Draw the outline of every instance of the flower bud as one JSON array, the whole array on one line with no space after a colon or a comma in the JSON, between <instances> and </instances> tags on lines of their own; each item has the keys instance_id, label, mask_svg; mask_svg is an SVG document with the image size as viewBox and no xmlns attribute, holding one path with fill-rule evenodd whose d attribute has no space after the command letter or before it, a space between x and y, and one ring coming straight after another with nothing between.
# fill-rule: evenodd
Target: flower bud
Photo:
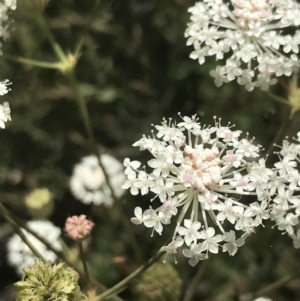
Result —
<instances>
[{"instance_id":1,"label":"flower bud","mask_svg":"<svg viewBox=\"0 0 300 301\"><path fill-rule=\"evenodd\" d=\"M138 295L138 300L149 301L158 301L156 300L165 301L178 301L180 297L180 294L182 282L175 268L171 264L159 262L150 267L142 276L139 282L135 288L135 291Z\"/></svg>"},{"instance_id":2,"label":"flower bud","mask_svg":"<svg viewBox=\"0 0 300 301\"><path fill-rule=\"evenodd\" d=\"M49 1L50 0L17 0L17 9L25 13L34 14L39 14L43 12Z\"/></svg>"},{"instance_id":3,"label":"flower bud","mask_svg":"<svg viewBox=\"0 0 300 301\"><path fill-rule=\"evenodd\" d=\"M54 208L53 199L51 192L46 188L42 188L40 189L36 189L29 193L25 198L25 203L28 210L32 217L39 219L41 219L48 218L52 213Z\"/></svg>"},{"instance_id":4,"label":"flower bud","mask_svg":"<svg viewBox=\"0 0 300 301\"><path fill-rule=\"evenodd\" d=\"M71 268L65 267L63 263L60 263L52 266L49 262L45 263L43 260L36 260L33 266L23 269L24 275L22 280L14 284L17 290L17 301L48 301L52 300L73 301L78 300L81 293L78 284L78 273Z\"/></svg>"},{"instance_id":5,"label":"flower bud","mask_svg":"<svg viewBox=\"0 0 300 301\"><path fill-rule=\"evenodd\" d=\"M67 218L65 225L65 230L67 235L71 238L76 241L81 241L87 238L90 234L95 224L86 218L86 215L82 215L78 216L74 216Z\"/></svg>"}]
</instances>

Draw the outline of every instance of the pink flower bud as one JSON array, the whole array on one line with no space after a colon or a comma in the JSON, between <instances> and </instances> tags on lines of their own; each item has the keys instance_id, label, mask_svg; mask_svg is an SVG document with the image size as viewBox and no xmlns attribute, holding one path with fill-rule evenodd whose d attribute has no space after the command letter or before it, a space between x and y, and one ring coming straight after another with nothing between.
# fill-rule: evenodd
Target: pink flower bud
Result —
<instances>
[{"instance_id":1,"label":"pink flower bud","mask_svg":"<svg viewBox=\"0 0 300 301\"><path fill-rule=\"evenodd\" d=\"M91 221L86 218L86 215L81 215L79 216L74 216L67 218L65 225L65 230L66 234L74 240L79 241L81 241L87 238L90 234L95 224Z\"/></svg>"}]
</instances>

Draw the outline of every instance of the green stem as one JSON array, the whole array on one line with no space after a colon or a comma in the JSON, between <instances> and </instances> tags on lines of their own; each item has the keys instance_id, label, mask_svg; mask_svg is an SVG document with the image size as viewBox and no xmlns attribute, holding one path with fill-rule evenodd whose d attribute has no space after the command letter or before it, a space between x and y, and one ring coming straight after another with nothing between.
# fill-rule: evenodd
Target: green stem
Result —
<instances>
[{"instance_id":1,"label":"green stem","mask_svg":"<svg viewBox=\"0 0 300 301\"><path fill-rule=\"evenodd\" d=\"M98 296L97 300L103 300L119 292L123 289L124 289L127 284L146 270L156 262L160 259L163 254L162 252L159 252L151 258L143 265L131 274L115 285L103 293Z\"/></svg>"},{"instance_id":2,"label":"green stem","mask_svg":"<svg viewBox=\"0 0 300 301\"><path fill-rule=\"evenodd\" d=\"M129 237L133 251L137 260L141 262L142 260L142 253L136 240L130 224L126 216L125 215L121 205L120 206L119 200L116 196L113 189L108 175L106 170L101 161L101 157L96 143L94 137L90 120L90 117L87 108L86 103L78 86L77 80L73 70L69 72L68 71L67 75L71 83L72 88L83 120L86 131L90 141L90 146L92 151L99 159L99 164L103 171L106 181L107 185L110 189L112 198L118 209L121 218L121 222L122 222L127 233Z\"/></svg>"},{"instance_id":3,"label":"green stem","mask_svg":"<svg viewBox=\"0 0 300 301\"><path fill-rule=\"evenodd\" d=\"M117 200L116 196L114 199L114 202L117 208L122 222L126 232L129 237L129 239L131 243L132 248L135 254L135 257L139 263L143 262L143 255L141 251L138 243L135 237L134 233L132 229L132 225L125 213L122 206L120 202L122 200ZM102 165L102 170L104 170ZM111 190L112 192L112 188L110 188Z\"/></svg>"},{"instance_id":4,"label":"green stem","mask_svg":"<svg viewBox=\"0 0 300 301\"><path fill-rule=\"evenodd\" d=\"M183 299L183 301L188 301L192 300L193 297L196 290L199 286L200 279L201 279L203 275L206 268L207 262L208 261L204 261L199 267L196 274L193 278L185 292Z\"/></svg>"},{"instance_id":5,"label":"green stem","mask_svg":"<svg viewBox=\"0 0 300 301\"><path fill-rule=\"evenodd\" d=\"M75 49L75 51L74 55L77 59L80 55L80 53L85 40L87 36L89 30L94 19L96 15L97 9L100 3L100 0L96 0L95 3L94 7L92 11L92 13L87 24L86 24L84 32Z\"/></svg>"},{"instance_id":6,"label":"green stem","mask_svg":"<svg viewBox=\"0 0 300 301\"><path fill-rule=\"evenodd\" d=\"M300 273L298 272L294 274L289 276L284 277L273 283L265 287L250 295L248 300L254 300L254 299L268 294L273 291L278 289L291 281L296 279L300 277Z\"/></svg>"},{"instance_id":7,"label":"green stem","mask_svg":"<svg viewBox=\"0 0 300 301\"><path fill-rule=\"evenodd\" d=\"M293 121L294 114L289 110L284 119L279 130L278 131L272 142L267 151L267 156L271 155L273 151L275 146L282 141L286 132L286 131L291 123L292 119Z\"/></svg>"},{"instance_id":8,"label":"green stem","mask_svg":"<svg viewBox=\"0 0 300 301\"><path fill-rule=\"evenodd\" d=\"M91 124L88 111L87 108L86 103L82 94L79 88L79 86L73 69L66 74L71 84L72 89L74 93L76 101L80 111L86 131L90 141L91 145L92 148L95 149L95 142Z\"/></svg>"},{"instance_id":9,"label":"green stem","mask_svg":"<svg viewBox=\"0 0 300 301\"><path fill-rule=\"evenodd\" d=\"M10 216L8 212L2 204L0 202L0 213L3 217L11 226L16 233L21 239L28 247L36 257L41 259L44 261L46 261L42 254L37 250L27 237L22 231L21 229L11 216Z\"/></svg>"},{"instance_id":10,"label":"green stem","mask_svg":"<svg viewBox=\"0 0 300 301\"><path fill-rule=\"evenodd\" d=\"M60 46L56 41L45 20L43 16L41 14L37 16L36 19L38 23L44 31L55 53L61 62L67 62L67 58L64 52Z\"/></svg>"},{"instance_id":11,"label":"green stem","mask_svg":"<svg viewBox=\"0 0 300 301\"><path fill-rule=\"evenodd\" d=\"M10 60L27 65L39 67L52 69L56 69L60 70L61 65L60 62L52 62L54 63L40 61L26 58L20 57L15 57L7 54L2 56L3 57Z\"/></svg>"},{"instance_id":12,"label":"green stem","mask_svg":"<svg viewBox=\"0 0 300 301\"><path fill-rule=\"evenodd\" d=\"M289 106L290 105L288 100L282 97L276 95L270 92L267 92L268 94L269 95L275 100L279 102Z\"/></svg>"},{"instance_id":13,"label":"green stem","mask_svg":"<svg viewBox=\"0 0 300 301\"><path fill-rule=\"evenodd\" d=\"M93 290L93 289L90 277L88 270L87 264L85 259L83 247L81 240L78 244L80 256L83 266L86 280L89 291L92 292Z\"/></svg>"}]
</instances>

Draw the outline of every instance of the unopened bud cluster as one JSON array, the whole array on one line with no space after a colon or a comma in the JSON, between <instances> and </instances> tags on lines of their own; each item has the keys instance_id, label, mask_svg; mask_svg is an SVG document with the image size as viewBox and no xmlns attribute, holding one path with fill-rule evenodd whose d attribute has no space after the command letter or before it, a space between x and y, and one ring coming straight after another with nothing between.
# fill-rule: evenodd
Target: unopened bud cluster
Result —
<instances>
[{"instance_id":1,"label":"unopened bud cluster","mask_svg":"<svg viewBox=\"0 0 300 301\"><path fill-rule=\"evenodd\" d=\"M65 225L65 231L68 236L74 240L79 241L81 241L87 238L90 234L95 224L86 218L86 215L82 215L78 216L74 216L67 218Z\"/></svg>"},{"instance_id":2,"label":"unopened bud cluster","mask_svg":"<svg viewBox=\"0 0 300 301\"><path fill-rule=\"evenodd\" d=\"M76 297L81 293L78 284L78 273L69 267L65 267L63 263L53 265L48 262L44 262L41 260L36 260L30 268L23 268L24 273L22 281L15 283L15 286L17 290L17 301L50 301L54 300L65 301L71 301L80 300Z\"/></svg>"}]
</instances>

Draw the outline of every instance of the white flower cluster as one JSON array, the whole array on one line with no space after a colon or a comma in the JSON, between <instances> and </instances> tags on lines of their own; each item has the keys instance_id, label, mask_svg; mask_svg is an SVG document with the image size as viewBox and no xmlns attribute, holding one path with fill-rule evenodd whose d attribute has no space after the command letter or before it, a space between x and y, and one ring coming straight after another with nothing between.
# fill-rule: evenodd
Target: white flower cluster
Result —
<instances>
[{"instance_id":1,"label":"white flower cluster","mask_svg":"<svg viewBox=\"0 0 300 301\"><path fill-rule=\"evenodd\" d=\"M10 10L15 10L16 8L16 0L1 0L0 3L0 39L1 37L4 41L8 39L10 35L9 32L9 24L10 22L8 17L10 12Z\"/></svg>"},{"instance_id":2,"label":"white flower cluster","mask_svg":"<svg viewBox=\"0 0 300 301\"><path fill-rule=\"evenodd\" d=\"M191 21L185 33L187 40L187 45L193 45L195 50L190 54L190 58L198 60L200 64L204 64L206 56L215 56L216 60L226 59L225 65L216 67L216 69L211 71L210 75L215 78L214 82L218 87L225 83L235 80L251 92L256 86L266 91L272 85L276 83L274 76L278 77L283 75L290 76L293 71L299 67L299 61L297 55L299 51L300 35L300 30L295 30L293 34L284 34L283 29L289 27L298 27L300 23L300 4L293 0L232 0L226 4L221 0L203 0L187 10L191 13Z\"/></svg>"},{"instance_id":3,"label":"white flower cluster","mask_svg":"<svg viewBox=\"0 0 300 301\"><path fill-rule=\"evenodd\" d=\"M80 201L86 204L92 204L98 205L103 204L107 206L111 206L113 202L111 191L106 182L103 171L99 164L99 159L95 156L88 156L83 158L79 164L75 165L72 176L70 180L70 189L74 196ZM120 197L124 191L120 188L125 179L122 164L112 156L105 154L101 156L101 162L107 173L112 188L116 197Z\"/></svg>"},{"instance_id":4,"label":"white flower cluster","mask_svg":"<svg viewBox=\"0 0 300 301\"><path fill-rule=\"evenodd\" d=\"M0 3L0 39L4 40L5 42L9 37L9 24L10 22L8 17L10 10L15 10L16 8L16 0L1 0ZM2 105L0 105L0 126L1 128L5 128L5 122L10 121L11 121L9 102L6 102ZM7 94L10 89L6 87L12 83L8 80L3 80L5 81L0 82L0 94L1 96ZM1 48L2 44L0 41L0 54L2 54Z\"/></svg>"},{"instance_id":5,"label":"white flower cluster","mask_svg":"<svg viewBox=\"0 0 300 301\"><path fill-rule=\"evenodd\" d=\"M275 195L270 209L271 211L271 217L275 222L279 230L283 231L289 235L293 240L294 248L300 248L300 226L299 222L300 210L300 176L299 172L300 162L300 132L298 132L298 137L294 143L291 143L285 140L278 155L281 160L275 164L275 171L273 180L270 183L270 193Z\"/></svg>"},{"instance_id":6,"label":"white flower cluster","mask_svg":"<svg viewBox=\"0 0 300 301\"><path fill-rule=\"evenodd\" d=\"M151 207L143 211L140 206L135 208L135 217L130 220L135 224L143 224L148 227L161 234L163 230L163 225L170 224L172 216L177 216L176 227L171 243L160 250L174 255L183 244L188 247L183 250L183 254L190 259L189 263L193 266L199 261L207 258L209 252L218 253L220 248L231 255L236 254L238 247L243 245L246 237L269 216L267 205L269 201L268 182L273 173L270 169L266 168L264 159L258 159L260 146L254 145L252 140L245 138L239 138L242 132L238 130L233 130L231 125L222 126L220 121L215 120L215 126L201 126L197 117L182 117L183 121L177 124L163 119L162 125L153 126L157 130L156 137L144 137L132 145L148 151L155 157L147 162L151 170L148 174L145 168L140 169L141 163L137 161L124 160L126 180L122 187L130 190L133 195L153 193L154 197L151 201L157 201L158 205L156 209ZM243 195L255 195L257 201L244 204L239 201ZM236 239L236 231L243 232L240 237ZM229 231L223 228L233 225Z\"/></svg>"},{"instance_id":7,"label":"white flower cluster","mask_svg":"<svg viewBox=\"0 0 300 301\"><path fill-rule=\"evenodd\" d=\"M8 242L7 245L7 255L9 263L15 267L20 275L22 275L22 269L25 267L29 267L34 264L36 258L32 252L28 247L21 239L17 234L14 234ZM46 221L40 221L29 221L27 224L28 227L37 234L41 236L51 244L57 251L61 251L62 247L59 241L59 238L61 234L61 230L50 222ZM57 257L56 254L49 250L48 250L46 246L31 234L24 230L22 230L26 236L35 247L46 259L52 263L54 263Z\"/></svg>"}]
</instances>

